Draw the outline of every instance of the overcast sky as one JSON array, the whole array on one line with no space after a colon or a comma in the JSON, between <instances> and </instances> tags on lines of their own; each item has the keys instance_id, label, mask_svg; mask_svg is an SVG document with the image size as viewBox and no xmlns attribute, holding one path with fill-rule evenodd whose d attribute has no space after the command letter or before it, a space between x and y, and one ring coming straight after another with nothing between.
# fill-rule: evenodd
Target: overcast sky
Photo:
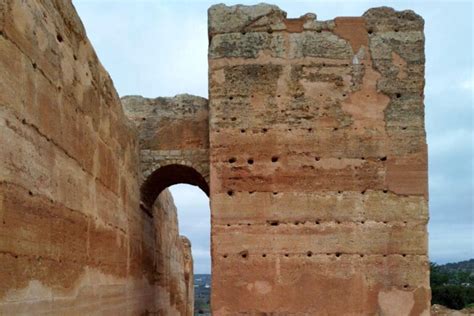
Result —
<instances>
[{"instance_id":1,"label":"overcast sky","mask_svg":"<svg viewBox=\"0 0 474 316\"><path fill-rule=\"evenodd\" d=\"M442 263L474 258L473 189L473 97L474 89L473 66L473 6L471 1L343 1L313 1L270 1L287 12L289 17L298 17L308 12L316 13L319 20L327 20L339 16L360 16L370 7L388 5L398 10L411 9L424 17L426 41L426 87L425 91L426 123L429 151L430 222L429 227L430 257L433 262ZM116 88L120 96L136 94L148 97L171 96L181 93L187 93L208 97L207 74L207 8L215 2L207 1L73 0L99 58L112 77ZM178 210L180 232L191 239L196 273L210 273L210 214L207 196L197 188L187 185L176 185L171 188ZM252 1L225 2L230 5L239 3L256 4Z\"/></svg>"}]
</instances>

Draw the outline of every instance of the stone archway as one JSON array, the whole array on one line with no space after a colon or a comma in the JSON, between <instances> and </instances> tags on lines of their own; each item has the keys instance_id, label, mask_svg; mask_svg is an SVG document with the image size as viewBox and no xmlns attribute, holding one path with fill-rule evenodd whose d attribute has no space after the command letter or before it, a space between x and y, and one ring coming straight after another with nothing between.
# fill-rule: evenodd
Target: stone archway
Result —
<instances>
[{"instance_id":1,"label":"stone archway","mask_svg":"<svg viewBox=\"0 0 474 316\"><path fill-rule=\"evenodd\" d=\"M193 302L194 292L194 284L193 279L194 269L190 243L184 236L179 236L177 208L170 191L166 189L177 184L185 184L197 186L209 197L210 190L209 137L209 115L208 102L205 98L185 94L169 98L145 98L137 96L125 96L121 100L125 114L137 128L139 138L140 164L142 178L140 189L141 208L153 221L156 248L155 261L155 272L157 297L168 297L170 306L183 306L183 297L188 297L188 302ZM184 262L182 279L185 279L186 289L179 289L179 284L176 280L177 266ZM186 306L186 314L193 310L193 306ZM171 314L171 311L160 311L165 315ZM169 295L172 293L180 293L185 295ZM180 259L180 253L185 255Z\"/></svg>"},{"instance_id":2,"label":"stone archway","mask_svg":"<svg viewBox=\"0 0 474 316\"><path fill-rule=\"evenodd\" d=\"M195 168L186 165L176 164L170 164L165 166L164 166L157 169L148 176L141 187L141 198L142 202L147 209L151 209L155 200L162 191L173 185L182 183L197 186L209 197L209 185L204 176L199 173Z\"/></svg>"},{"instance_id":3,"label":"stone archway","mask_svg":"<svg viewBox=\"0 0 474 316\"><path fill-rule=\"evenodd\" d=\"M209 120L208 101L201 97L184 94L169 98L156 98L152 99L135 96L128 96L121 99L125 114L135 125L139 133L140 151L140 161L141 171L144 179L141 188L141 205L146 212L152 215L152 206L161 191L172 185L182 183L199 186L209 197Z\"/></svg>"}]
</instances>

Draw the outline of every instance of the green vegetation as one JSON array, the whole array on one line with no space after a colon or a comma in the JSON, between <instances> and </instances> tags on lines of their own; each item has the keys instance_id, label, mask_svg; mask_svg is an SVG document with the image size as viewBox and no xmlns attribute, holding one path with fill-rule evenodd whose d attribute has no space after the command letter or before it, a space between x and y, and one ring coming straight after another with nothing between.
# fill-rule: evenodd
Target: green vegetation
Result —
<instances>
[{"instance_id":1,"label":"green vegetation","mask_svg":"<svg viewBox=\"0 0 474 316\"><path fill-rule=\"evenodd\" d=\"M439 304L452 309L462 309L474 305L474 259L471 260L443 265L431 264L430 282L432 291L432 304Z\"/></svg>"},{"instance_id":2,"label":"green vegetation","mask_svg":"<svg viewBox=\"0 0 474 316\"><path fill-rule=\"evenodd\" d=\"M194 305L195 315L210 315L210 295L211 275L205 274L196 274L194 277L194 296L195 300Z\"/></svg>"}]
</instances>

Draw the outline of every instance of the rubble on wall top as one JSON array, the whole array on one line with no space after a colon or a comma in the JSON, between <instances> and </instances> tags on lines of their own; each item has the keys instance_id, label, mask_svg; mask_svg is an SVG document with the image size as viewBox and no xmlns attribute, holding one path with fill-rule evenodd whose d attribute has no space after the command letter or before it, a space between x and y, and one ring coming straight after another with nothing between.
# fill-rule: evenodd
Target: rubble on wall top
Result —
<instances>
[{"instance_id":1,"label":"rubble on wall top","mask_svg":"<svg viewBox=\"0 0 474 316\"><path fill-rule=\"evenodd\" d=\"M208 100L202 97L189 94L179 94L172 97L166 97L148 98L136 95L130 96L124 96L121 98L122 104L126 114L130 117L141 113L143 115L156 115L158 110L162 116L164 112L175 113L180 113L183 115L191 115L199 110L207 110L208 106Z\"/></svg>"},{"instance_id":2,"label":"rubble on wall top","mask_svg":"<svg viewBox=\"0 0 474 316\"><path fill-rule=\"evenodd\" d=\"M301 32L304 30L314 30L329 29L334 20L324 21L317 21L317 16L313 13L307 13L296 19L287 18L287 13L275 5L261 3L256 5L238 5L228 6L224 4L219 4L211 6L208 11L208 28L209 36L211 37L217 34L229 33L266 32L280 31L297 32ZM424 22L421 16L410 10L397 11L392 8L383 6L369 9L361 16L370 22L383 24L386 22L393 25L398 19L398 23L405 24L407 29L422 29Z\"/></svg>"}]
</instances>

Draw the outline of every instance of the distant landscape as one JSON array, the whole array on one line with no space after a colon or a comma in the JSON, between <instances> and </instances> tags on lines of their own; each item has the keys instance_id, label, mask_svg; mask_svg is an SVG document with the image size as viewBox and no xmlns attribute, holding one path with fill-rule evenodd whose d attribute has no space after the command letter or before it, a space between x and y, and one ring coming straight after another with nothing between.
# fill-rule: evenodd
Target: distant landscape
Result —
<instances>
[{"instance_id":1,"label":"distant landscape","mask_svg":"<svg viewBox=\"0 0 474 316\"><path fill-rule=\"evenodd\" d=\"M454 263L450 263L442 265L431 263L430 283L432 290L432 304L437 304L458 310L469 307L474 307L474 259ZM195 315L210 315L210 308L211 274L197 274L194 276L195 296Z\"/></svg>"},{"instance_id":2,"label":"distant landscape","mask_svg":"<svg viewBox=\"0 0 474 316\"><path fill-rule=\"evenodd\" d=\"M194 274L194 289L195 293L194 312L195 315L211 315L210 310L210 298L211 274Z\"/></svg>"},{"instance_id":3,"label":"distant landscape","mask_svg":"<svg viewBox=\"0 0 474 316\"><path fill-rule=\"evenodd\" d=\"M438 265L431 262L431 268L430 281L432 292L432 304L439 304L454 309L462 309L468 307L474 307L474 259L454 263L450 263L443 265Z\"/></svg>"}]
</instances>

